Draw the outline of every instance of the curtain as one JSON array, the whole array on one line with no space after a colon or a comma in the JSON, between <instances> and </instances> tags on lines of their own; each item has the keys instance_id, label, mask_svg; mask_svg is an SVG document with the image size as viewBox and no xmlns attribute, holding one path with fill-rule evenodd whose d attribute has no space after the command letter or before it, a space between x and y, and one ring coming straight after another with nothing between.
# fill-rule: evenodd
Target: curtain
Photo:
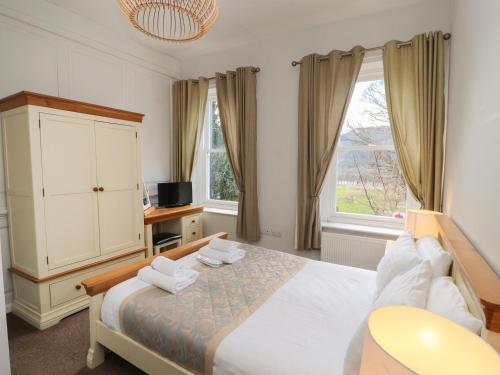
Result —
<instances>
[{"instance_id":1,"label":"curtain","mask_svg":"<svg viewBox=\"0 0 500 375\"><path fill-rule=\"evenodd\" d=\"M256 75L251 67L245 67L226 74L216 73L216 85L218 104L222 130L228 157L239 192L237 227L237 234L240 238L251 241L256 241L260 239L260 231L258 205L257 180L257 129L256 118L257 114L256 95Z\"/></svg>"},{"instance_id":2,"label":"curtain","mask_svg":"<svg viewBox=\"0 0 500 375\"><path fill-rule=\"evenodd\" d=\"M443 143L445 116L445 103L444 40L442 32L422 34L416 36L408 43L388 42L384 47L383 57L387 105L396 150L403 174L407 184L413 194L420 202L424 209L440 211L442 205Z\"/></svg>"},{"instance_id":3,"label":"curtain","mask_svg":"<svg viewBox=\"0 0 500 375\"><path fill-rule=\"evenodd\" d=\"M324 180L333 155L334 151L356 82L364 55L364 49L358 46L348 52L334 51L327 56L320 56L316 54L308 55L302 59L300 71L299 96L298 140L299 156L298 179L297 228L296 238L298 249L320 248L320 236L321 226L319 206L319 197Z\"/></svg>"},{"instance_id":4,"label":"curtain","mask_svg":"<svg viewBox=\"0 0 500 375\"><path fill-rule=\"evenodd\" d=\"M175 181L190 181L191 179L198 146L200 141L203 128L208 92L209 80L201 77L197 80L183 80L175 82L173 88L173 177Z\"/></svg>"}]
</instances>

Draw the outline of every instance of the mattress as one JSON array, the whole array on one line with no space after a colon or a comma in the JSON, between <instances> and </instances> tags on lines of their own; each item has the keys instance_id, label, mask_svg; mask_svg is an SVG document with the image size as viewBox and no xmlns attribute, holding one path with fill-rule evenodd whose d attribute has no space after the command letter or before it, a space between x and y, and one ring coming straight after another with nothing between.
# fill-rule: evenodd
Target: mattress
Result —
<instances>
[{"instance_id":1,"label":"mattress","mask_svg":"<svg viewBox=\"0 0 500 375\"><path fill-rule=\"evenodd\" d=\"M227 374L341 374L344 356L351 337L359 325L369 312L374 294L376 272L310 260L294 277L289 280L271 296L248 318L220 342L214 355L213 364L213 373L218 375ZM128 296L149 286L136 278L132 278L110 289L104 299L102 307L102 321L112 329L120 331L120 306ZM197 262L195 253L179 260L187 267L193 266Z\"/></svg>"}]
</instances>

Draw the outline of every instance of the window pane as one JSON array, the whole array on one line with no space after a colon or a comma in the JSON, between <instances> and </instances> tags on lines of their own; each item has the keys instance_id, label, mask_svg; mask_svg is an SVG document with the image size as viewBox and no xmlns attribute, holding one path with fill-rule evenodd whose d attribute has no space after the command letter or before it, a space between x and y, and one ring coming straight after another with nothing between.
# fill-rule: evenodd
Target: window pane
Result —
<instances>
[{"instance_id":1,"label":"window pane","mask_svg":"<svg viewBox=\"0 0 500 375\"><path fill-rule=\"evenodd\" d=\"M216 100L213 100L209 102L210 107L211 105L210 111L211 115L210 122L210 130L211 128L210 137L210 149L219 149L224 148L224 142L219 114L218 105Z\"/></svg>"},{"instance_id":2,"label":"window pane","mask_svg":"<svg viewBox=\"0 0 500 375\"><path fill-rule=\"evenodd\" d=\"M376 151L337 151L337 163L336 210L341 213L364 214L399 218L404 219L406 200L406 186L400 170L395 151L380 150Z\"/></svg>"},{"instance_id":3,"label":"window pane","mask_svg":"<svg viewBox=\"0 0 500 375\"><path fill-rule=\"evenodd\" d=\"M234 178L232 170L227 157L226 152L220 151L222 152L211 152L209 155L210 175L209 188L210 199L215 200L238 201L238 190Z\"/></svg>"},{"instance_id":4,"label":"window pane","mask_svg":"<svg viewBox=\"0 0 500 375\"><path fill-rule=\"evenodd\" d=\"M353 93L346 118L344 122L339 142L339 146L387 145L393 145L386 103L384 81L382 80L358 82Z\"/></svg>"}]
</instances>

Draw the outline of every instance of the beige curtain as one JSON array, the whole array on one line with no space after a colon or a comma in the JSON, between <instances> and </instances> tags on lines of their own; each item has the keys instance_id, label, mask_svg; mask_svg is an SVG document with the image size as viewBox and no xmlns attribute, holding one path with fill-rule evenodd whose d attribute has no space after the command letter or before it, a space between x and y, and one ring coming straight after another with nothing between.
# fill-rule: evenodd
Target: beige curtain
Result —
<instances>
[{"instance_id":1,"label":"beige curtain","mask_svg":"<svg viewBox=\"0 0 500 375\"><path fill-rule=\"evenodd\" d=\"M237 226L237 234L240 238L251 241L256 241L260 239L260 233L257 186L257 156L256 145L257 135L256 118L257 114L256 97L256 75L251 67L239 68L234 72L227 72L227 74L216 73L216 87L221 125L228 157L239 191Z\"/></svg>"},{"instance_id":2,"label":"beige curtain","mask_svg":"<svg viewBox=\"0 0 500 375\"><path fill-rule=\"evenodd\" d=\"M296 238L298 249L320 248L320 234L321 228L319 204L319 196L340 132L356 82L363 59L364 49L358 46L348 52L334 51L323 57L316 54L306 56L302 60L300 71L298 142L299 150L297 228Z\"/></svg>"},{"instance_id":3,"label":"beige curtain","mask_svg":"<svg viewBox=\"0 0 500 375\"><path fill-rule=\"evenodd\" d=\"M383 54L386 92L388 110L395 146L400 164L406 181L413 194L421 203L423 208L431 210L441 211L443 155L443 141L445 114L445 102L444 89L445 85L444 58L444 41L442 32L416 35L409 43L399 43L393 40L385 45Z\"/></svg>"},{"instance_id":4,"label":"beige curtain","mask_svg":"<svg viewBox=\"0 0 500 375\"><path fill-rule=\"evenodd\" d=\"M208 79L200 77L198 80L184 80L175 82L173 89L173 177L175 181L190 181L191 179L196 156L197 149L200 141L203 128L208 92L209 83Z\"/></svg>"}]
</instances>

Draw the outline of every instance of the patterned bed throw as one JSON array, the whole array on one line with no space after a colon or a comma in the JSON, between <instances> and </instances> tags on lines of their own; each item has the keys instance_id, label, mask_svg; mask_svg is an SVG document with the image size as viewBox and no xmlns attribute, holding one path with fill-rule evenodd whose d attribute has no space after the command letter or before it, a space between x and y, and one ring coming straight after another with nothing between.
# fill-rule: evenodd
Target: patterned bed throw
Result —
<instances>
[{"instance_id":1,"label":"patterned bed throw","mask_svg":"<svg viewBox=\"0 0 500 375\"><path fill-rule=\"evenodd\" d=\"M201 273L195 284L174 295L155 287L142 289L127 297L120 307L121 328L123 333L165 357L196 373L212 374L214 354L220 342L254 312L278 289L301 270L307 260L303 258L277 251L242 244L240 247L246 250L246 257L241 261L215 269L199 264L193 267Z\"/></svg>"}]
</instances>

